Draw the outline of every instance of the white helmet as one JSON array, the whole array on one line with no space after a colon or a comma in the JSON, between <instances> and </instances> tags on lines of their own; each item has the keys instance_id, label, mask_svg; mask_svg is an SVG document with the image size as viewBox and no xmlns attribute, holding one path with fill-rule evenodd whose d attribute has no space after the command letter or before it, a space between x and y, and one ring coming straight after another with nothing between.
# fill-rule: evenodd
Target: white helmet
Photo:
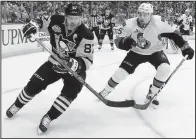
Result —
<instances>
[{"instance_id":1,"label":"white helmet","mask_svg":"<svg viewBox=\"0 0 196 139\"><path fill-rule=\"evenodd\" d=\"M151 13L153 13L153 5L149 3L143 3L139 6L138 11L138 12Z\"/></svg>"}]
</instances>

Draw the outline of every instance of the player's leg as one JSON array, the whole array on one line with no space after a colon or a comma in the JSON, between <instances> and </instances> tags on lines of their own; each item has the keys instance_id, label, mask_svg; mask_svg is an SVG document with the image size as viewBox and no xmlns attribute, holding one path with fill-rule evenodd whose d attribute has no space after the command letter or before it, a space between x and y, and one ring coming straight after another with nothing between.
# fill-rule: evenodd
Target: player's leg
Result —
<instances>
[{"instance_id":1,"label":"player's leg","mask_svg":"<svg viewBox=\"0 0 196 139\"><path fill-rule=\"evenodd\" d=\"M14 103L10 106L6 112L7 117L11 118L13 116L24 106L35 97L35 95L39 93L43 90L50 84L56 81L60 78L57 74L57 73L52 70L52 64L49 62L45 62L44 64L40 66L40 67L33 75L30 79L30 80L27 84L22 90L16 99Z\"/></svg>"},{"instance_id":2,"label":"player's leg","mask_svg":"<svg viewBox=\"0 0 196 139\"><path fill-rule=\"evenodd\" d=\"M95 27L95 31L94 29L95 33L96 37L97 37L98 43L99 45L99 35L100 37L99 32L99 27Z\"/></svg>"},{"instance_id":3,"label":"player's leg","mask_svg":"<svg viewBox=\"0 0 196 139\"><path fill-rule=\"evenodd\" d=\"M111 50L115 50L114 49L113 43L114 45L113 36L113 31L114 30L111 29L107 30L108 32L107 31L109 39L110 40Z\"/></svg>"},{"instance_id":4,"label":"player's leg","mask_svg":"<svg viewBox=\"0 0 196 139\"><path fill-rule=\"evenodd\" d=\"M102 48L103 40L105 36L106 32L106 30L102 30L101 28L100 32L99 45L98 49L101 49Z\"/></svg>"},{"instance_id":5,"label":"player's leg","mask_svg":"<svg viewBox=\"0 0 196 139\"><path fill-rule=\"evenodd\" d=\"M40 134L47 131L49 125L51 121L58 118L59 116L63 114L70 105L72 101L76 98L78 94L81 90L83 86L84 85L80 82L74 77L69 74L68 74L63 77L64 86L61 92L61 93L56 99L50 109L43 117L41 120L38 130L38 134ZM85 80L86 77L86 73L84 72L80 74L79 75Z\"/></svg>"},{"instance_id":6,"label":"player's leg","mask_svg":"<svg viewBox=\"0 0 196 139\"><path fill-rule=\"evenodd\" d=\"M155 78L154 76L153 82L150 86L149 91L146 97L146 101L144 102L148 102L155 93L157 93L161 86L164 84L168 77L170 73L170 64L167 57L164 53L163 51L160 51L155 53L150 56L149 57L149 62L155 67L157 72L156 73ZM152 103L155 107L159 105L159 102L157 98L152 102Z\"/></svg>"},{"instance_id":7,"label":"player's leg","mask_svg":"<svg viewBox=\"0 0 196 139\"><path fill-rule=\"evenodd\" d=\"M144 56L138 54L131 51L126 55L126 56L119 67L114 73L107 83L105 87L100 93L103 97L105 97L114 89L115 89L116 86L130 74L133 74L137 66L142 63L145 62Z\"/></svg>"}]
</instances>

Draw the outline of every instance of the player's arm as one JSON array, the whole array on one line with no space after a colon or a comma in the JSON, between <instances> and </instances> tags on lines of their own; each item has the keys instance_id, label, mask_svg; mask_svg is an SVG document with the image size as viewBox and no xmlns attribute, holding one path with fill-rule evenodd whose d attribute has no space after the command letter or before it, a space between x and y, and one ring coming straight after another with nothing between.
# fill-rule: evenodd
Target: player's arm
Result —
<instances>
[{"instance_id":1,"label":"player's arm","mask_svg":"<svg viewBox=\"0 0 196 139\"><path fill-rule=\"evenodd\" d=\"M181 48L188 42L184 40L181 34L178 30L173 31L175 32L168 32L162 33L161 32L160 37L165 37L170 39L173 40L176 45L180 48Z\"/></svg>"},{"instance_id":2,"label":"player's arm","mask_svg":"<svg viewBox=\"0 0 196 139\"><path fill-rule=\"evenodd\" d=\"M171 27L171 26L164 22L159 22L160 28L161 28L160 32L159 39L161 39L161 37L165 37L170 39L173 40L176 45L180 48L181 48L188 42L184 40L180 32L181 31L179 31L176 29Z\"/></svg>"},{"instance_id":3,"label":"player's arm","mask_svg":"<svg viewBox=\"0 0 196 139\"><path fill-rule=\"evenodd\" d=\"M117 48L128 51L129 50L134 46L136 46L136 41L132 39L130 32L131 32L131 27L130 29L129 25L132 26L132 20L126 20L128 21L124 21L122 24L122 28L120 28L122 33L119 35L118 36L115 40L114 38L114 42Z\"/></svg>"},{"instance_id":4,"label":"player's arm","mask_svg":"<svg viewBox=\"0 0 196 139\"><path fill-rule=\"evenodd\" d=\"M94 36L93 34L89 29L88 32L85 32L84 30L83 38L78 46L76 50L76 56L74 57L69 57L62 59L63 62L69 66L72 70L73 71L79 74L80 73L85 71L89 69L93 62L93 44ZM61 74L67 73L67 70L61 65L57 63L55 65L55 61L50 57L49 57L51 62L54 64L53 69L55 71L58 73L63 73Z\"/></svg>"},{"instance_id":5,"label":"player's arm","mask_svg":"<svg viewBox=\"0 0 196 139\"><path fill-rule=\"evenodd\" d=\"M89 35L83 38L78 47L76 51L76 58L75 58L78 62L80 66L79 69L80 72L88 70L93 63L93 56L94 48L93 50L94 41L94 37L93 33L89 33Z\"/></svg>"},{"instance_id":6,"label":"player's arm","mask_svg":"<svg viewBox=\"0 0 196 139\"><path fill-rule=\"evenodd\" d=\"M58 25L62 23L63 24L64 23L64 19L65 17L61 15L54 15L52 16L51 16L49 25L48 26L48 32L51 34L53 31L61 33L59 32L62 30L59 30L60 26L58 29L58 26L54 26L54 25Z\"/></svg>"},{"instance_id":7,"label":"player's arm","mask_svg":"<svg viewBox=\"0 0 196 139\"><path fill-rule=\"evenodd\" d=\"M113 16L111 19L111 26L112 28L115 27L115 18Z\"/></svg>"},{"instance_id":8,"label":"player's arm","mask_svg":"<svg viewBox=\"0 0 196 139\"><path fill-rule=\"evenodd\" d=\"M160 35L158 36L160 40L161 37L165 37L170 39L173 40L176 45L181 49L183 56L188 55L188 59L192 59L192 58L194 54L194 50L191 48L186 40L184 40L180 32L177 30L173 28L167 24L165 24L165 23L161 25L162 29Z\"/></svg>"}]
</instances>

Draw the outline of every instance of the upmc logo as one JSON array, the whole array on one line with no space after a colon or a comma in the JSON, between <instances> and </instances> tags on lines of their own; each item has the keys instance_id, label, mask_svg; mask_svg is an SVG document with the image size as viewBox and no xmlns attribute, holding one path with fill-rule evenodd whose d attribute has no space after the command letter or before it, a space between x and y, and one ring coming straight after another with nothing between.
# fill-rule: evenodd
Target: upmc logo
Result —
<instances>
[{"instance_id":1,"label":"upmc logo","mask_svg":"<svg viewBox=\"0 0 196 139\"><path fill-rule=\"evenodd\" d=\"M22 32L21 29L8 29L4 30L1 30L1 37L2 45L4 46L17 44L26 43L33 42L31 43L35 42L35 39L28 39L25 37L24 37Z\"/></svg>"}]
</instances>

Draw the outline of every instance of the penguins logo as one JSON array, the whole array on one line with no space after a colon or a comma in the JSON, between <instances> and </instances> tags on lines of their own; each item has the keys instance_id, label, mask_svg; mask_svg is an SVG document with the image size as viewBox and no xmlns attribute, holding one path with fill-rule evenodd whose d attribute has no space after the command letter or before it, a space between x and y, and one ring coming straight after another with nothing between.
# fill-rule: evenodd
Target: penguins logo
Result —
<instances>
[{"instance_id":1,"label":"penguins logo","mask_svg":"<svg viewBox=\"0 0 196 139\"><path fill-rule=\"evenodd\" d=\"M143 33L138 33L137 36L137 46L142 49L148 49L149 48L151 44L150 41L146 40L143 36Z\"/></svg>"},{"instance_id":2,"label":"penguins logo","mask_svg":"<svg viewBox=\"0 0 196 139\"><path fill-rule=\"evenodd\" d=\"M57 51L61 56L62 57L70 55L68 54L71 53L75 52L75 46L76 46L75 42L70 41L62 37L64 36L61 35L55 35L57 50Z\"/></svg>"}]
</instances>

